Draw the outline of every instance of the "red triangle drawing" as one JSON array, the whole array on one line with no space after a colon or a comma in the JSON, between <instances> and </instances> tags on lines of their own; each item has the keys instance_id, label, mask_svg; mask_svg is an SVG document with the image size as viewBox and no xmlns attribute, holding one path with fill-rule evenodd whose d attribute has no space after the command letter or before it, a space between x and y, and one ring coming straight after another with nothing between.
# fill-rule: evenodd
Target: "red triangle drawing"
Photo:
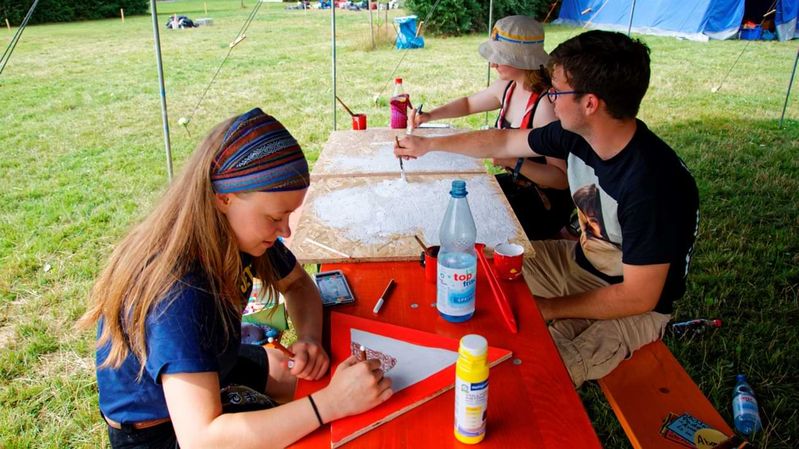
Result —
<instances>
[{"instance_id":1,"label":"red triangle drawing","mask_svg":"<svg viewBox=\"0 0 799 449\"><path fill-rule=\"evenodd\" d=\"M338 447L453 388L455 380L455 364L452 364L397 392L386 402L366 412L331 422L331 448ZM425 347L448 350L457 353L459 345L459 340L430 333L357 317L336 312L331 312L331 366L335 367L351 355L351 328ZM492 367L513 356L511 351L493 347L488 347L488 364Z\"/></svg>"}]
</instances>

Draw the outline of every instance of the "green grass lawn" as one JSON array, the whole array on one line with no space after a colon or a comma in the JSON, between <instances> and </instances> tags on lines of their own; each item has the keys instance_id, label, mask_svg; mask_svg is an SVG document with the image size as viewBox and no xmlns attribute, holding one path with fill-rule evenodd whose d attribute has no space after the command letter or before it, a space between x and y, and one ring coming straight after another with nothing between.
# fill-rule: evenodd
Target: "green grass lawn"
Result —
<instances>
[{"instance_id":1,"label":"green grass lawn","mask_svg":"<svg viewBox=\"0 0 799 449\"><path fill-rule=\"evenodd\" d=\"M148 211L167 183L150 17L145 16L114 20L28 27L0 80L0 424L0 447L95 447L106 444L105 430L97 412L97 391L93 368L93 333L75 331L72 324L84 312L88 290L115 242ZM795 85L783 130L777 127L798 42L689 41L643 36L652 49L653 77L640 117L681 155L696 177L700 189L702 220L686 296L677 305L676 320L700 317L724 319L724 327L700 338L666 341L674 353L728 422L732 422L730 402L735 373L747 373L760 401L765 430L755 438L760 447L791 448L799 446L799 293L799 197L799 82ZM191 134L177 125L179 117L188 117L255 2L207 1L214 26L178 31L160 29L176 172L211 125L257 105L279 118L302 144L313 162L332 129L330 11L287 11L282 4L264 4L242 43L237 45L189 126ZM432 107L485 86L486 64L475 51L484 37L427 38L426 49L409 52L394 75L394 68L404 55L384 43L370 52L368 12L338 11L338 94L354 110L368 114L370 126L385 126L388 120L387 84L392 76L402 76L413 100ZM629 446L597 387L591 384L581 392L600 438L612 449ZM180 13L195 19L205 15L201 0L158 4L162 28L169 13ZM574 28L547 26L547 50L582 30ZM486 122L483 115L455 121L460 126L480 127ZM712 93L743 49L743 55L717 93ZM350 117L338 111L339 128L347 128ZM13 33L1 28L0 45L5 46ZM405 12L392 10L388 20Z\"/></svg>"}]
</instances>

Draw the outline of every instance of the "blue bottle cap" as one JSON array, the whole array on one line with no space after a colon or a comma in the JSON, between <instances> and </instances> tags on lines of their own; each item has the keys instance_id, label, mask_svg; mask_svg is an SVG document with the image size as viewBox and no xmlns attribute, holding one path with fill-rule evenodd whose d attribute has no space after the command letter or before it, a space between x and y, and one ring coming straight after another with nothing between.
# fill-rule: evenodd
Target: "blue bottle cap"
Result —
<instances>
[{"instance_id":1,"label":"blue bottle cap","mask_svg":"<svg viewBox=\"0 0 799 449\"><path fill-rule=\"evenodd\" d=\"M746 382L746 376L743 374L739 374L737 375L736 376L736 381L737 383Z\"/></svg>"},{"instance_id":2,"label":"blue bottle cap","mask_svg":"<svg viewBox=\"0 0 799 449\"><path fill-rule=\"evenodd\" d=\"M465 198L468 193L466 190L466 185L465 181L461 180L453 180L450 193L452 197L457 198Z\"/></svg>"}]
</instances>

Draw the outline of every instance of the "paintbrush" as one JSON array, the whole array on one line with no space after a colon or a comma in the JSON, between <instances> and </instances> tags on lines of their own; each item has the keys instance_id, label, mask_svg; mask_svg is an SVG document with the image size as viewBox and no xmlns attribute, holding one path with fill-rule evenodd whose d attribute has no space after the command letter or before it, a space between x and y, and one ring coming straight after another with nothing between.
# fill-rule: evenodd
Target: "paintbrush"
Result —
<instances>
[{"instance_id":1,"label":"paintbrush","mask_svg":"<svg viewBox=\"0 0 799 449\"><path fill-rule=\"evenodd\" d=\"M401 174L401 178L402 180L407 182L407 181L404 169L403 160L402 156L398 156L400 166ZM395 140L396 144L398 147L400 146L398 136L395 136Z\"/></svg>"},{"instance_id":2,"label":"paintbrush","mask_svg":"<svg viewBox=\"0 0 799 449\"><path fill-rule=\"evenodd\" d=\"M414 124L416 115L420 114L422 110L423 103L421 103L416 109L415 107L414 113L412 117L408 122L407 126L406 127L406 135L411 135L414 128Z\"/></svg>"},{"instance_id":3,"label":"paintbrush","mask_svg":"<svg viewBox=\"0 0 799 449\"><path fill-rule=\"evenodd\" d=\"M350 115L354 117L355 115L347 106L338 96L335 96L336 99Z\"/></svg>"},{"instance_id":4,"label":"paintbrush","mask_svg":"<svg viewBox=\"0 0 799 449\"><path fill-rule=\"evenodd\" d=\"M415 240L416 240L423 250L424 251L426 252L427 251L427 247L418 235L414 235Z\"/></svg>"}]
</instances>

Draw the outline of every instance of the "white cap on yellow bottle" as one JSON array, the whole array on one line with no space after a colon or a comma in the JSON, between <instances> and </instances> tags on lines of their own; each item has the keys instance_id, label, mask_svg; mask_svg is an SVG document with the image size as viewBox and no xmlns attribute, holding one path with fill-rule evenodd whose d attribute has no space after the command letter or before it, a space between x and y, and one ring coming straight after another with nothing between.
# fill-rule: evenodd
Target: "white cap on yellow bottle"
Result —
<instances>
[{"instance_id":1,"label":"white cap on yellow bottle","mask_svg":"<svg viewBox=\"0 0 799 449\"><path fill-rule=\"evenodd\" d=\"M459 351L466 351L470 355L474 357L480 357L485 355L487 351L487 340L482 336L475 334L468 334L461 338Z\"/></svg>"}]
</instances>

